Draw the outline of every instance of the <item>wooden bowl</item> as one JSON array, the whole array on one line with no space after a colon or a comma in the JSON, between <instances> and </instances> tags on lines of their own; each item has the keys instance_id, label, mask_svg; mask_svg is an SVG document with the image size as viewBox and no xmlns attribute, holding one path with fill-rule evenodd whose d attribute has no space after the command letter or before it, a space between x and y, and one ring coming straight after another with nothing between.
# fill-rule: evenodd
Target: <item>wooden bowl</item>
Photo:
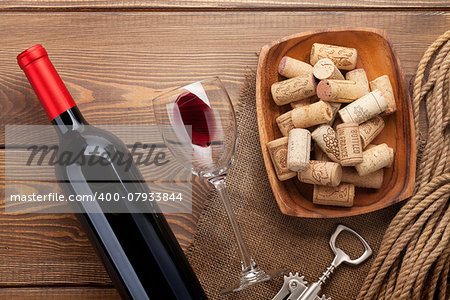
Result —
<instances>
[{"instance_id":1,"label":"wooden bowl","mask_svg":"<svg viewBox=\"0 0 450 300\"><path fill-rule=\"evenodd\" d=\"M370 212L384 208L407 198L412 195L415 179L416 153L414 126L411 106L408 94L404 85L404 78L398 58L394 51L385 31L373 29L362 29L356 28L309 32L293 35L267 45L261 49L258 62L256 84L256 105L260 140L266 168L272 189L281 212L291 216L313 218L330 218L357 215ZM383 186L377 190L357 188L353 207L346 208L316 205L312 203L312 185L302 183L295 177L286 181L278 181L267 147L267 143L282 136L275 120L279 115L289 110L289 105L279 107L273 101L270 88L271 84L286 79L277 73L279 63L282 57L286 55L309 63L309 53L314 42L357 48L358 54L357 68L364 68L370 81L382 75L388 75L391 81L397 105L397 112L384 118L386 127L372 143L376 144L385 143L394 149L394 162L390 168L385 169Z\"/></svg>"}]
</instances>

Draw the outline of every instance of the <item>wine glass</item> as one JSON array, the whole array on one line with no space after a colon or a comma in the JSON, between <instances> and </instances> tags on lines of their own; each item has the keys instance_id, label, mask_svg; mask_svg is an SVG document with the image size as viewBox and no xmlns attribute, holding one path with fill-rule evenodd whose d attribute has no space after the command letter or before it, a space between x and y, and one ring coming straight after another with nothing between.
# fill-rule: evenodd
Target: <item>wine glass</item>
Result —
<instances>
[{"instance_id":1,"label":"wine glass","mask_svg":"<svg viewBox=\"0 0 450 300\"><path fill-rule=\"evenodd\" d=\"M173 155L180 163L194 174L204 178L215 187L223 203L235 237L241 261L242 274L239 283L223 291L222 295L241 290L252 284L265 281L283 274L286 270L265 271L258 267L249 252L243 238L229 199L225 182L226 172L231 165L237 142L237 129L235 113L227 91L218 77L214 77L192 83L183 87L164 93L153 100L154 113L165 143Z\"/></svg>"}]
</instances>

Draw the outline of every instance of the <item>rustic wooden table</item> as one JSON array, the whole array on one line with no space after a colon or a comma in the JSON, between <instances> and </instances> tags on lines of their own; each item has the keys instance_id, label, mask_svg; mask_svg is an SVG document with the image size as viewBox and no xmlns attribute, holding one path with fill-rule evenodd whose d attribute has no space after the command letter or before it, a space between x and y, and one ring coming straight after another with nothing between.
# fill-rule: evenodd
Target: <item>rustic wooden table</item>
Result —
<instances>
[{"instance_id":1,"label":"rustic wooden table","mask_svg":"<svg viewBox=\"0 0 450 300\"><path fill-rule=\"evenodd\" d=\"M51 58L85 116L93 124L150 124L154 123L149 100L163 90L213 75L220 75L233 98L237 98L247 69L255 69L259 49L265 44L284 36L308 30L338 27L372 27L386 29L400 58L408 85L423 53L429 44L450 27L450 1L424 0L412 2L401 0L338 0L318 1L230 0L215 2L207 0L175 1L127 1L81 0L77 1L39 0L0 1L0 189L2 202L5 183L4 164L4 128L6 124L49 124L46 116L14 58L19 52L35 43L42 43L51 54ZM0 220L0 299L115 299L119 297L101 263L74 215L38 214L1 214ZM195 205L191 215L169 215L168 219L184 249L190 245L207 190L203 183L197 181L194 189ZM33 182L23 183L32 186Z\"/></svg>"}]
</instances>

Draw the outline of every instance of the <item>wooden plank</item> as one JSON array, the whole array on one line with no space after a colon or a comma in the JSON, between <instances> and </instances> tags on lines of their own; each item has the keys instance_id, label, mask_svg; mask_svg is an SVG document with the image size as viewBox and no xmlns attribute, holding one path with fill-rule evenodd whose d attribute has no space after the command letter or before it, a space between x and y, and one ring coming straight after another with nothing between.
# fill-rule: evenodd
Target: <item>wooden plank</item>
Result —
<instances>
[{"instance_id":1,"label":"wooden plank","mask_svg":"<svg viewBox=\"0 0 450 300\"><path fill-rule=\"evenodd\" d=\"M36 145L38 146L45 145L50 147L59 144L59 138L55 128L57 128L50 123L45 125L34 125L30 126L26 125L7 125L5 128L5 141L9 148L27 148L32 145ZM96 128L107 132L114 135L122 141L131 151L134 147L138 149L142 148L145 143L148 151L151 146L159 147L165 147L163 138L161 134L160 127L155 125L128 125L124 124L112 125L105 125L97 124ZM126 119L122 122L125 123ZM162 128L166 128L164 125Z\"/></svg>"},{"instance_id":2,"label":"wooden plank","mask_svg":"<svg viewBox=\"0 0 450 300\"><path fill-rule=\"evenodd\" d=\"M63 299L68 300L73 300L86 299L86 297L91 300L108 299L115 300L119 300L121 299L116 289L111 287L87 287L67 288L63 287L59 288L41 287L42 288L35 287L31 288L25 287L20 288L0 288L0 299L7 300L33 300L38 299L55 300L59 300Z\"/></svg>"},{"instance_id":3,"label":"wooden plank","mask_svg":"<svg viewBox=\"0 0 450 300\"><path fill-rule=\"evenodd\" d=\"M46 155L42 155L42 151L33 156L31 151L24 149L0 149L0 166L5 166L5 174L0 171L0 182L5 180L14 181L48 181L63 180L55 177L55 164L57 164L57 160L52 160L52 156L53 150ZM144 180L148 182L158 181L159 182L171 182L178 181L183 182L190 181L192 177L192 173L181 165L173 156L167 148L156 148L155 153L161 153L161 158L163 154L165 158L157 160L158 166L154 162L154 155L151 155L148 151L140 149L135 152L134 160L141 173ZM126 168L128 162L124 160L120 161L118 157L116 161L120 163ZM140 154L142 158L140 163L136 163ZM145 158L150 155L153 157L146 161ZM84 165L90 165L87 161ZM105 176L103 180L108 180ZM160 165L160 162L165 164ZM72 156L75 157L76 153Z\"/></svg>"},{"instance_id":4,"label":"wooden plank","mask_svg":"<svg viewBox=\"0 0 450 300\"><path fill-rule=\"evenodd\" d=\"M112 283L102 264L75 216L70 214L60 214L56 215L48 214L18 214L14 215L0 214L0 239L1 243L0 250L0 286L13 286L59 284L69 285L74 284L79 285L96 284L111 285Z\"/></svg>"},{"instance_id":5,"label":"wooden plank","mask_svg":"<svg viewBox=\"0 0 450 300\"><path fill-rule=\"evenodd\" d=\"M401 61L405 74L413 74L424 51L433 40L450 27L450 12L343 12L339 13L301 12L276 12L254 13L248 12L192 13L188 12L168 13L91 13L2 13L0 20L2 47L0 51L0 63L2 70L0 83L0 146L4 141L4 124L50 124L30 87L28 82L16 63L15 58L20 51L36 43L42 43L47 49L53 62L79 105L87 120L94 124L155 124L151 108L151 99L164 90L210 76L220 75L232 99L238 99L240 88L246 69L256 67L256 54L263 45L287 35L318 28L324 28L335 25L344 26L363 25L387 30Z\"/></svg>"},{"instance_id":6,"label":"wooden plank","mask_svg":"<svg viewBox=\"0 0 450 300\"><path fill-rule=\"evenodd\" d=\"M0 218L0 275L0 286L47 285L57 284L62 285L85 285L89 284L110 285L111 281L108 276L76 217L72 214L13 214L1 213ZM193 190L194 201L191 214L166 214L167 219L179 242L184 250L192 243L192 239L195 232L198 220L203 210L204 200L209 192L208 186L198 180ZM4 184L0 182L0 191L4 191ZM32 189L34 183L28 183Z\"/></svg>"},{"instance_id":7,"label":"wooden plank","mask_svg":"<svg viewBox=\"0 0 450 300\"><path fill-rule=\"evenodd\" d=\"M256 9L294 9L329 8L333 9L340 8L410 8L421 8L448 7L449 3L437 0L426 0L416 1L400 0L396 1L388 0L376 0L372 1L368 0L347 0L343 1L335 0L322 1L304 0L299 1L289 0L284 1L278 0L226 0L218 2L211 0L192 0L162 1L153 0L139 1L122 1L90 0L71 0L67 1L57 0L42 0L38 1L26 0L15 1L7 0L0 3L0 8L5 9L31 9L29 8L44 9L48 8L55 9L91 8L140 9Z\"/></svg>"}]
</instances>

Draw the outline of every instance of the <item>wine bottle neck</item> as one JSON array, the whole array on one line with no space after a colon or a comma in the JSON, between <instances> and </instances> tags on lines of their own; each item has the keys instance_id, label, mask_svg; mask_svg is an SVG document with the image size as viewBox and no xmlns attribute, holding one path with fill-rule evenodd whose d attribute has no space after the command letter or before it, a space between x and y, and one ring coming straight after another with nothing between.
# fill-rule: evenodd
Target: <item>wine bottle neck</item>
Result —
<instances>
[{"instance_id":1,"label":"wine bottle neck","mask_svg":"<svg viewBox=\"0 0 450 300\"><path fill-rule=\"evenodd\" d=\"M88 124L82 115L77 106L74 106L54 118L51 122L55 125L58 134L65 134L70 131L78 131L82 130L83 126Z\"/></svg>"},{"instance_id":2,"label":"wine bottle neck","mask_svg":"<svg viewBox=\"0 0 450 300\"><path fill-rule=\"evenodd\" d=\"M63 113L76 105L72 97L48 57L46 50L40 45L35 45L22 52L17 58L18 63L24 72L37 95L50 120L52 120Z\"/></svg>"}]
</instances>

